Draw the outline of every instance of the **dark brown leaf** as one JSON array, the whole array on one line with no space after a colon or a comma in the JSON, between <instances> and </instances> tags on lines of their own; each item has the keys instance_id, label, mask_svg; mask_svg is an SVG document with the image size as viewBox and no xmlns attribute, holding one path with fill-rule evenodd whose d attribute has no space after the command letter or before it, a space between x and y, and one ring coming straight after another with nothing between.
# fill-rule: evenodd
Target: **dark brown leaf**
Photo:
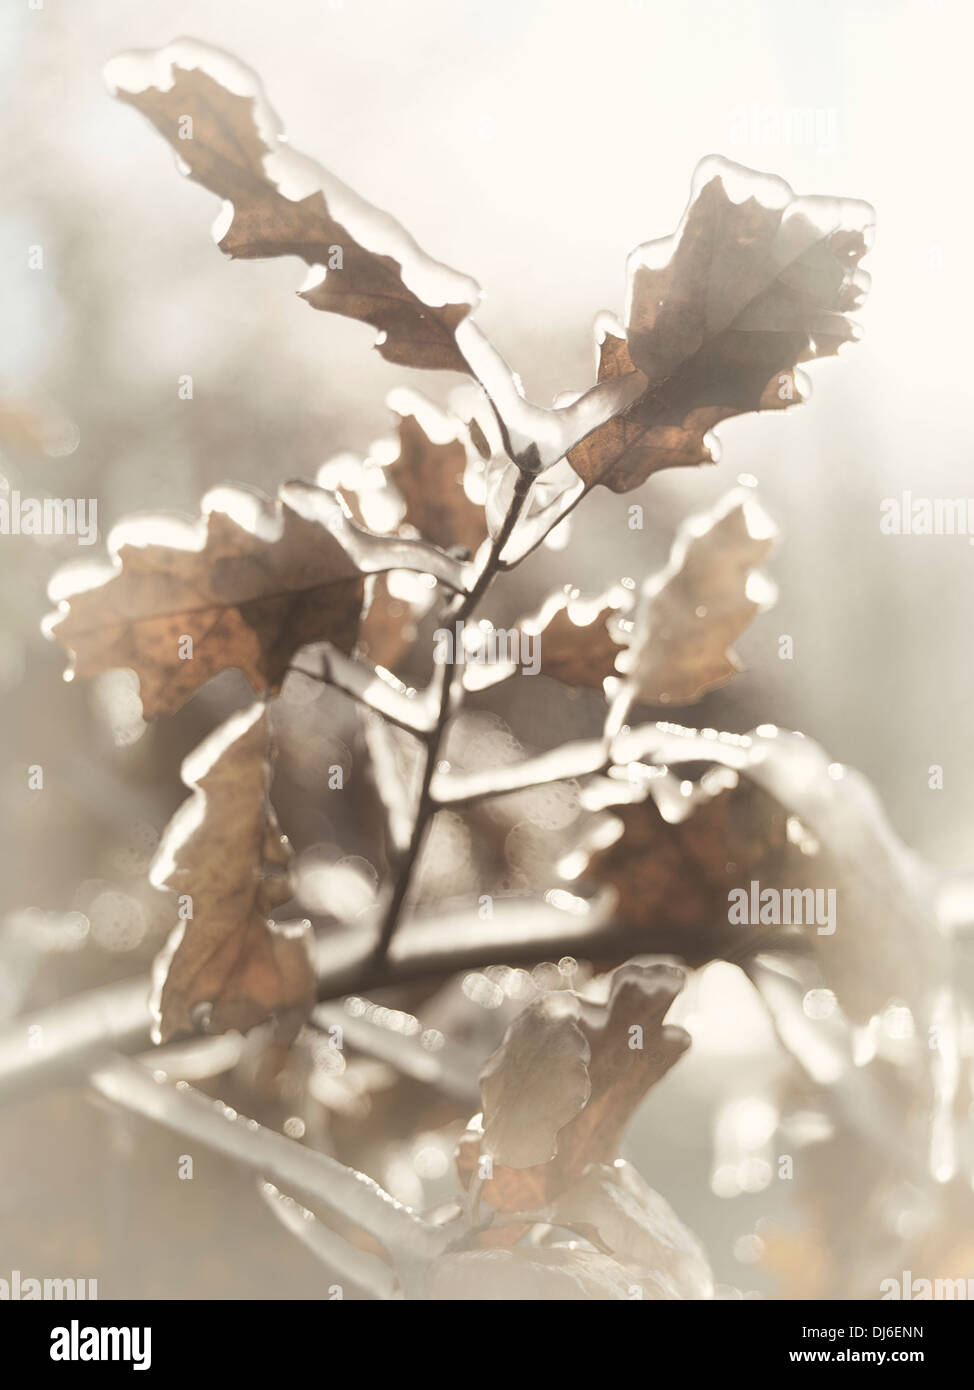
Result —
<instances>
[{"instance_id":1,"label":"dark brown leaf","mask_svg":"<svg viewBox=\"0 0 974 1390\"><path fill-rule=\"evenodd\" d=\"M231 257L256 258L296 255L323 276L301 292L312 306L367 322L379 331L377 346L386 360L408 366L468 370L454 336L457 325L469 312L479 293L474 282L431 260L392 218L369 206L312 161L292 151L254 73L221 51L183 40L157 52L124 54L109 64L106 76L117 97L139 109L174 147L188 176L232 204L232 221L221 223L220 247Z\"/></svg>"},{"instance_id":2,"label":"dark brown leaf","mask_svg":"<svg viewBox=\"0 0 974 1390\"><path fill-rule=\"evenodd\" d=\"M270 769L267 707L259 702L231 718L206 739L183 764L183 779L195 794L178 811L164 833L150 874L153 885L180 893L180 908L191 904L192 917L179 923L154 967L152 1004L157 1042L204 1025L208 1031L245 1030L273 1015L296 1017L313 1002L315 979L310 925L306 922L272 923L268 913L291 897L287 871L291 853L269 800Z\"/></svg>"},{"instance_id":3,"label":"dark brown leaf","mask_svg":"<svg viewBox=\"0 0 974 1390\"><path fill-rule=\"evenodd\" d=\"M458 420L454 428L448 416L429 409L424 412L424 418L435 430L432 438L415 414L401 414L399 427L400 454L387 470L405 504L405 521L416 529L423 538L445 550L458 545L473 556L487 535L487 526L483 507L472 502L463 487L469 459L466 444L460 434L462 427Z\"/></svg>"},{"instance_id":4,"label":"dark brown leaf","mask_svg":"<svg viewBox=\"0 0 974 1390\"><path fill-rule=\"evenodd\" d=\"M617 621L631 607L632 596L619 589L592 601L581 601L574 592L553 595L534 618L525 621L522 626L528 634L539 634L541 673L572 685L601 688L605 678L616 675L616 657L626 646Z\"/></svg>"},{"instance_id":5,"label":"dark brown leaf","mask_svg":"<svg viewBox=\"0 0 974 1390\"><path fill-rule=\"evenodd\" d=\"M92 588L69 573L52 581L51 597L60 603L47 628L74 656L74 674L86 677L114 667L130 667L138 673L145 718L175 711L211 677L230 666L240 669L257 692L276 691L297 649L325 639L347 653L355 642L363 600L363 574L407 567L438 571L447 582L459 583L459 566L421 543L375 537L353 525L333 495L305 482L284 483L275 501L243 488L219 487L202 499L203 517L194 524L172 517L136 517L114 529L108 544L114 567Z\"/></svg>"},{"instance_id":6,"label":"dark brown leaf","mask_svg":"<svg viewBox=\"0 0 974 1390\"><path fill-rule=\"evenodd\" d=\"M617 895L616 917L620 922L637 927L670 928L687 931L686 956L693 965L704 962L732 941L744 947L746 928L728 926L728 892L755 877L768 883L785 881L801 859L800 852L787 841L786 813L768 793L743 780L730 787L720 777L705 780L693 805L688 802L683 818L665 819L657 802L658 786L651 783L646 799L612 809L622 824L622 832L611 846L592 855L585 877L612 887Z\"/></svg>"}]
</instances>

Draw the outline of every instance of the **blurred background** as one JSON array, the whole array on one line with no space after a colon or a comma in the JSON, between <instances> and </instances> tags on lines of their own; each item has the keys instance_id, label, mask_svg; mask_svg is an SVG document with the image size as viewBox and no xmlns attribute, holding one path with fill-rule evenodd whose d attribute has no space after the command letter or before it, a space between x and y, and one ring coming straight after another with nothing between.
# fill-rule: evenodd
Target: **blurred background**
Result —
<instances>
[{"instance_id":1,"label":"blurred background","mask_svg":"<svg viewBox=\"0 0 974 1390\"><path fill-rule=\"evenodd\" d=\"M972 18L966 5L933 0L689 1L661 1L413 0L168 0L150 7L120 0L8 0L0 16L0 67L5 95L0 244L5 319L0 344L0 487L35 497L97 497L101 540L122 515L159 509L195 514L207 488L230 479L266 488L394 433L386 394L405 383L443 404L456 378L397 370L371 351L371 329L313 311L294 294L305 275L300 262L229 263L209 238L217 200L176 174L171 151L138 114L111 99L100 76L108 57L186 34L225 48L258 71L293 144L399 219L430 254L475 277L487 292L477 318L541 403L593 380L592 320L599 310L623 311L627 252L677 226L697 161L710 152L785 177L797 191L864 198L879 214L862 343L811 369L813 400L795 411L723 424L718 468L663 475L627 498L599 491L575 514L568 548L540 551L490 599L489 616L502 626L569 581L588 593L659 567L680 521L750 474L783 537L770 566L780 599L738 645L747 671L695 709L693 721L741 732L764 721L802 730L872 779L900 836L938 866L971 863L971 549L967 536L882 536L879 503L889 496L968 496L971 183L962 170ZM183 795L178 763L220 717L246 700L244 682L229 674L160 726L146 730L128 673L65 685L63 654L39 634L51 572L80 553L73 538L1 536L0 549L3 840L0 1017L145 968L172 922L168 902L143 884L159 833ZM320 1296L330 1281L257 1203L249 1179L212 1157L194 1184L174 1184L179 1142L69 1092L24 1102L0 1125L0 1270L98 1277L101 1296ZM746 1052L756 1081L776 1066L768 1032L734 992L748 988L731 966L716 966L695 984L708 1038L654 1094L634 1132L632 1158L704 1239L723 1284L745 1291L781 1291L747 1243L768 1193L727 1200L712 1184L715 1098ZM299 848L325 843L368 859L367 828L321 800L314 769L356 756L340 696L290 687L279 714L281 820ZM486 726L532 749L596 731L598 702L538 679L475 700ZM438 1198L439 1160L424 1159L427 1186L400 1170L374 1174L417 1203ZM444 844L455 892L467 843L448 827ZM625 526L632 500L646 507L644 531ZM793 637L793 660L778 660L780 635ZM43 768L43 790L29 788L28 767ZM943 767L943 789L929 788L930 765Z\"/></svg>"}]
</instances>

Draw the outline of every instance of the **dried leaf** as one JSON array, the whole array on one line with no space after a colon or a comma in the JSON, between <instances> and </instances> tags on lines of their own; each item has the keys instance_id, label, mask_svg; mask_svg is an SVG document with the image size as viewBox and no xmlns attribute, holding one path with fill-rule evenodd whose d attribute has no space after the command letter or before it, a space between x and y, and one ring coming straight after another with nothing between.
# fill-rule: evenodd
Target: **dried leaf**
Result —
<instances>
[{"instance_id":1,"label":"dried leaf","mask_svg":"<svg viewBox=\"0 0 974 1390\"><path fill-rule=\"evenodd\" d=\"M728 680L740 667L730 645L742 633L756 613L773 601L773 586L757 569L772 548L776 529L743 487L729 494L712 511L693 517L685 524L672 549L668 566L645 582L633 619L634 596L621 586L593 599L583 599L571 588L551 596L537 614L520 622L520 630L539 637L541 673L574 685L601 688L606 678L629 674L638 698L654 703L689 703Z\"/></svg>"},{"instance_id":2,"label":"dried leaf","mask_svg":"<svg viewBox=\"0 0 974 1390\"><path fill-rule=\"evenodd\" d=\"M822 976L848 1017L862 1023L879 1014L891 998L907 1002L920 1026L929 1021L937 983L944 978L946 944L936 925L938 874L903 845L888 821L875 790L859 773L831 761L813 740L765 725L743 737L657 724L652 756L657 764L708 763L712 766L697 785L652 773L645 801L618 809L625 830L614 845L593 855L587 873L618 891L618 919L633 924L687 926L687 957L695 964L714 955L747 954L759 936L773 949L773 937L801 930L811 942ZM803 893L800 924L784 921L785 889ZM749 899L747 923L730 917L730 890L743 890ZM776 890L766 908L759 895L766 889ZM634 730L628 746L634 748L642 736Z\"/></svg>"},{"instance_id":3,"label":"dried leaf","mask_svg":"<svg viewBox=\"0 0 974 1390\"><path fill-rule=\"evenodd\" d=\"M468 370L454 332L480 295L475 282L430 259L395 220L367 204L316 163L291 149L254 73L229 55L200 43L181 40L159 51L123 54L108 65L105 76L116 96L140 110L173 146L187 175L231 204L230 218L219 219L219 245L231 257L254 258L295 255L315 269L301 295L314 307L361 320L378 329L377 347L386 360L408 366Z\"/></svg>"},{"instance_id":4,"label":"dried leaf","mask_svg":"<svg viewBox=\"0 0 974 1390\"><path fill-rule=\"evenodd\" d=\"M195 794L178 810L163 835L149 876L155 887L170 889L191 903L192 917L176 926L154 969L152 1005L156 1042L197 1027L203 1019L209 1031L246 1030L272 1015L299 1014L313 1002L315 977L310 926L307 922L272 923L268 913L292 896L287 873L291 852L269 800L270 768L268 714L260 702L235 715L208 737L184 762L181 776Z\"/></svg>"},{"instance_id":5,"label":"dried leaf","mask_svg":"<svg viewBox=\"0 0 974 1390\"><path fill-rule=\"evenodd\" d=\"M547 1162L554 1156L558 1131L584 1107L591 1093L588 1072L589 1046L578 1021L580 1010L577 995L560 991L545 995L520 1013L508 1029L501 1047L489 1058L481 1074L484 1123L483 1150L505 1167L524 1168Z\"/></svg>"},{"instance_id":6,"label":"dried leaf","mask_svg":"<svg viewBox=\"0 0 974 1390\"><path fill-rule=\"evenodd\" d=\"M461 435L462 425L425 402L420 405L413 393L393 393L389 403L401 403L399 431L400 454L387 470L405 503L405 521L416 529L423 538L445 550L459 546L473 556L487 535L487 526L483 508L471 500L464 487L468 463L467 445Z\"/></svg>"},{"instance_id":7,"label":"dried leaf","mask_svg":"<svg viewBox=\"0 0 974 1390\"><path fill-rule=\"evenodd\" d=\"M637 487L661 468L714 461L709 432L721 420L752 411L788 408L807 395L797 370L799 363L834 354L859 332L846 315L861 303L869 284L858 263L868 247L874 214L866 203L823 197L797 197L785 182L712 156L697 167L690 204L675 235L641 246L628 258L629 300L625 336L604 318L599 324L599 382L633 383L636 399L569 452L570 462L588 487L600 483L621 494Z\"/></svg>"},{"instance_id":8,"label":"dried leaf","mask_svg":"<svg viewBox=\"0 0 974 1390\"><path fill-rule=\"evenodd\" d=\"M581 1173L591 1163L612 1163L617 1157L625 1128L643 1096L675 1063L691 1043L684 1029L663 1023L664 1016L685 984L685 972L674 966L627 963L612 973L609 998L605 1006L583 1003L581 1025L592 1049L589 1069L591 1096L583 1111L558 1135L558 1166L564 1175Z\"/></svg>"},{"instance_id":9,"label":"dried leaf","mask_svg":"<svg viewBox=\"0 0 974 1390\"><path fill-rule=\"evenodd\" d=\"M75 656L74 675L89 676L114 667L130 667L138 673L145 718L175 711L211 677L230 666L240 669L257 692L276 691L296 650L323 639L347 653L356 640L363 599L363 575L398 568L428 570L456 588L462 571L455 562L421 543L375 537L353 525L333 495L301 481L284 484L276 501L242 488L218 487L203 497L201 518L195 525L172 517L136 517L115 527L108 544L114 567L95 586L67 571L53 579L49 594L60 610L48 620L48 630Z\"/></svg>"},{"instance_id":10,"label":"dried leaf","mask_svg":"<svg viewBox=\"0 0 974 1390\"><path fill-rule=\"evenodd\" d=\"M433 592L427 591L425 607L391 592L389 575L378 575L375 579L367 610L360 625L358 651L372 664L395 673L416 636L416 624L432 600Z\"/></svg>"},{"instance_id":11,"label":"dried leaf","mask_svg":"<svg viewBox=\"0 0 974 1390\"><path fill-rule=\"evenodd\" d=\"M689 519L676 539L668 566L645 583L635 617L632 646L616 663L619 670L630 675L640 699L653 703L688 704L725 682L741 669L731 646L760 610L773 602L774 588L757 570L774 545L775 527L743 488L728 495L713 511Z\"/></svg>"},{"instance_id":12,"label":"dried leaf","mask_svg":"<svg viewBox=\"0 0 974 1390\"><path fill-rule=\"evenodd\" d=\"M732 776L730 788L720 776L702 781L698 798L680 816L663 800L659 783L651 782L642 800L612 808L623 828L613 844L592 854L584 877L616 891L616 920L637 927L669 928L686 933L685 956L692 965L701 964L733 946L747 947L747 929L728 924L728 892L753 878L769 883L785 882L801 855L787 840L786 813L768 793Z\"/></svg>"},{"instance_id":13,"label":"dried leaf","mask_svg":"<svg viewBox=\"0 0 974 1390\"><path fill-rule=\"evenodd\" d=\"M523 632L539 635L541 673L569 684L601 688L605 678L616 674L616 658L625 648L624 634L617 625L631 604L632 596L620 588L593 600L580 600L576 590L550 596L537 615L520 623Z\"/></svg>"},{"instance_id":14,"label":"dried leaf","mask_svg":"<svg viewBox=\"0 0 974 1390\"><path fill-rule=\"evenodd\" d=\"M614 1162L626 1124L643 1095L671 1067L690 1043L683 1029L663 1025L662 1019L686 978L681 970L667 965L628 965L614 973L607 1005L594 1004L567 990L543 996L520 1013L482 1074L483 1134L471 1129L460 1143L457 1158L461 1180L468 1183L480 1154L490 1154L494 1160L490 1179L483 1184L482 1198L498 1211L538 1210L579 1179L591 1163ZM569 1080L558 1086L551 1080L552 1054ZM548 1021L552 1008L559 1023L556 1031Z\"/></svg>"}]
</instances>

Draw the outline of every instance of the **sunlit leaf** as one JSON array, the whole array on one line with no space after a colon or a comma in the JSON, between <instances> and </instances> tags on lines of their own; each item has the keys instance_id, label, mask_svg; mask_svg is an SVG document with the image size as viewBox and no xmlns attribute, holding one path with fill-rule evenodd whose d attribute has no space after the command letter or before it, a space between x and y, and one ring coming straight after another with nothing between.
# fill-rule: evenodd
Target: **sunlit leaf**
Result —
<instances>
[{"instance_id":1,"label":"sunlit leaf","mask_svg":"<svg viewBox=\"0 0 974 1390\"><path fill-rule=\"evenodd\" d=\"M588 487L600 483L618 493L630 491L662 468L714 461L712 428L722 420L747 412L788 408L808 395L798 365L834 353L859 334L847 315L861 303L870 282L858 263L868 248L874 213L866 203L827 197L797 197L784 181L711 156L697 167L691 200L676 234L638 247L630 256L627 322L623 330L605 318L597 323L598 381L630 385L636 399L569 452L571 464Z\"/></svg>"},{"instance_id":2,"label":"sunlit leaf","mask_svg":"<svg viewBox=\"0 0 974 1390\"><path fill-rule=\"evenodd\" d=\"M96 584L55 576L49 594L60 606L47 629L74 655L74 673L86 677L114 667L130 667L138 673L145 717L174 712L211 677L230 666L242 670L256 692L276 691L296 650L321 639L346 652L354 645L363 604L363 575L401 568L431 571L454 588L460 585L461 566L423 543L374 536L353 525L334 496L307 482L284 483L276 500L242 488L219 487L202 499L202 518L195 523L164 516L134 518L117 526L108 540L113 566Z\"/></svg>"},{"instance_id":3,"label":"sunlit leaf","mask_svg":"<svg viewBox=\"0 0 974 1390\"><path fill-rule=\"evenodd\" d=\"M773 602L774 588L758 571L774 544L776 529L745 488L726 496L712 511L689 519L674 544L668 566L644 584L634 617L631 647L616 661L616 668L629 674L639 698L652 703L687 704L728 681L741 667L731 646L760 610Z\"/></svg>"},{"instance_id":4,"label":"sunlit leaf","mask_svg":"<svg viewBox=\"0 0 974 1390\"><path fill-rule=\"evenodd\" d=\"M164 49L119 55L108 66L105 77L118 97L141 111L174 147L185 173L231 205L219 224L219 245L231 257L256 258L296 255L314 269L301 295L314 307L364 321L378 330L377 347L387 360L409 366L467 370L454 330L480 296L475 282L430 259L394 219L368 204L312 160L292 150L254 72L224 52L196 42L180 40Z\"/></svg>"},{"instance_id":5,"label":"sunlit leaf","mask_svg":"<svg viewBox=\"0 0 974 1390\"><path fill-rule=\"evenodd\" d=\"M466 1183L487 1154L493 1162L482 1190L483 1199L497 1210L526 1211L542 1207L577 1180L590 1164L613 1162L623 1133L639 1100L685 1051L690 1039L682 1029L663 1024L663 1017L685 981L683 972L673 966L628 964L613 974L607 1004L596 1004L569 990L543 995L520 1013L482 1074L483 1128L467 1131L458 1151L458 1169ZM556 1074L562 1079L556 1087L550 1079Z\"/></svg>"},{"instance_id":6,"label":"sunlit leaf","mask_svg":"<svg viewBox=\"0 0 974 1390\"><path fill-rule=\"evenodd\" d=\"M150 874L154 885L178 893L182 919L155 965L152 1004L157 1041L203 1026L210 1031L245 1030L273 1015L299 1015L313 1002L315 977L310 926L307 922L273 923L269 914L291 896L288 869L291 852L269 800L270 740L266 707L259 702L231 718L206 739L183 764L183 779L194 793L173 818L163 836Z\"/></svg>"}]
</instances>

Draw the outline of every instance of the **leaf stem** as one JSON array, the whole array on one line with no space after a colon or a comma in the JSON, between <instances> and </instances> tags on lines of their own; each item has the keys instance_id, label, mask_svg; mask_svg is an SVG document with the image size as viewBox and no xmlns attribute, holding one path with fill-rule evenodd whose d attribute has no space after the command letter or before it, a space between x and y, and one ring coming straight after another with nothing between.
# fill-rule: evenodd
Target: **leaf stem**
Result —
<instances>
[{"instance_id":1,"label":"leaf stem","mask_svg":"<svg viewBox=\"0 0 974 1390\"><path fill-rule=\"evenodd\" d=\"M397 867L396 880L381 925L373 956L373 964L376 968L384 961L397 928L429 827L438 807L431 794L431 787L447 726L458 705L453 699L458 663L457 644L454 642L450 660L443 665L438 715L432 729L423 735L425 758L417 808L409 843ZM531 475L520 471L502 527L493 541L486 561L471 590L446 614L456 626L462 623L473 613L501 567L501 556L526 502L533 480Z\"/></svg>"}]
</instances>

